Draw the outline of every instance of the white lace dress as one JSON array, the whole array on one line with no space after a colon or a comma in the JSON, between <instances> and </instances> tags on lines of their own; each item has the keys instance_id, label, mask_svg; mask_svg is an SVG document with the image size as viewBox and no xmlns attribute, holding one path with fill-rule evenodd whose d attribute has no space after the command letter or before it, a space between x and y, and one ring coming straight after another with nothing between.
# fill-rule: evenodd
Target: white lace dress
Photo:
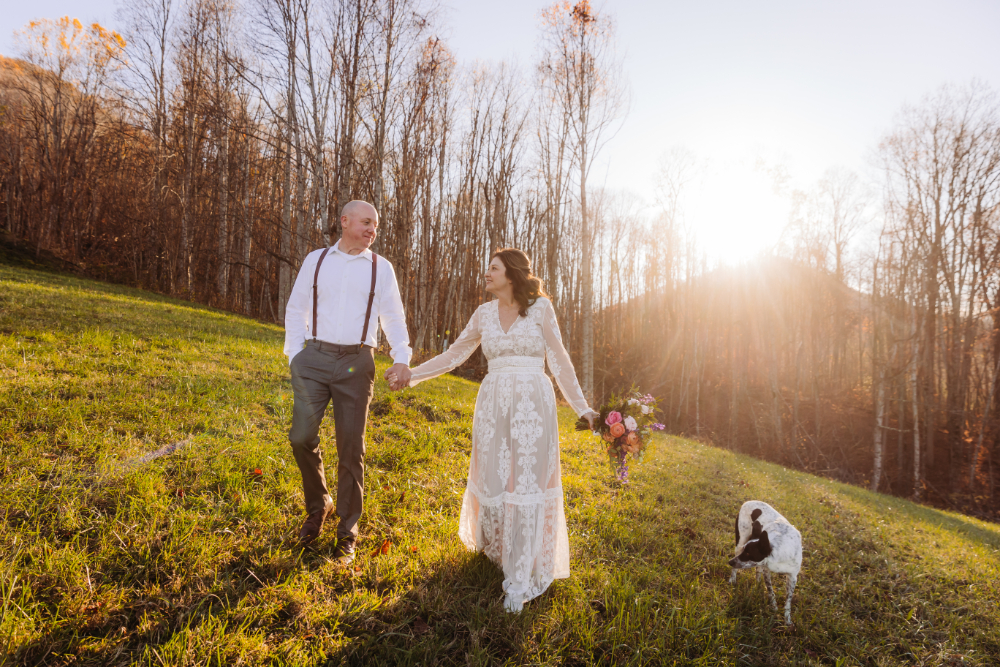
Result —
<instances>
[{"instance_id":1,"label":"white lace dress","mask_svg":"<svg viewBox=\"0 0 1000 667\"><path fill-rule=\"evenodd\" d=\"M569 577L569 550L560 473L558 427L555 396L552 383L544 371L545 359L563 394L579 417L590 411L562 341L553 306L548 299L540 298L528 309L526 318L519 316L505 334L500 325L497 300L480 305L455 343L444 353L413 369L410 387L444 373L464 362L481 343L490 368L479 389L474 415L470 469L460 517L459 537L470 550L482 551L504 570L505 608L518 612L524 603L543 593L554 579Z\"/></svg>"}]
</instances>

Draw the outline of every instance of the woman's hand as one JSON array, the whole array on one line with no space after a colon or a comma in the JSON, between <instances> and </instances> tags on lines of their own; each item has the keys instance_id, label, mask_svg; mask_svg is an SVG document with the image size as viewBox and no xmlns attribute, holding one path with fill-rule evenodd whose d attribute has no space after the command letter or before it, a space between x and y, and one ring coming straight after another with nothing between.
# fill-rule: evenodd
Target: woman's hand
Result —
<instances>
[{"instance_id":1,"label":"woman's hand","mask_svg":"<svg viewBox=\"0 0 1000 667\"><path fill-rule=\"evenodd\" d=\"M391 390L398 391L408 386L411 376L410 368L405 364L397 363L388 369L383 377L389 382Z\"/></svg>"},{"instance_id":2,"label":"woman's hand","mask_svg":"<svg viewBox=\"0 0 1000 667\"><path fill-rule=\"evenodd\" d=\"M583 417L588 423L591 431L595 431L595 423L600 414L592 410L589 412L584 414Z\"/></svg>"}]
</instances>

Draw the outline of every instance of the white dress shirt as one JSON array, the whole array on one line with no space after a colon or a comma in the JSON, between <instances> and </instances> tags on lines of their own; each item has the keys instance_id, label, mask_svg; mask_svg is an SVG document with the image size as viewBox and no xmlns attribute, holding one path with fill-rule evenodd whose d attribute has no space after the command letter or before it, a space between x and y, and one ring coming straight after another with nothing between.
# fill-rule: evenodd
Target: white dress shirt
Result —
<instances>
[{"instance_id":1,"label":"white dress shirt","mask_svg":"<svg viewBox=\"0 0 1000 667\"><path fill-rule=\"evenodd\" d=\"M307 255L299 270L286 308L285 319L286 336L284 350L290 361L303 348L305 341L314 338L334 344L355 345L361 342L372 347L377 347L377 331L379 323L386 335L395 363L409 364L412 353L410 346L403 305L392 265L380 255L377 265L377 278L367 338L361 341L371 284L372 252L367 249L354 256L339 250L339 241L329 251L323 261L317 281L317 336L311 331L313 306L312 286L316 265L324 249L316 250Z\"/></svg>"}]
</instances>

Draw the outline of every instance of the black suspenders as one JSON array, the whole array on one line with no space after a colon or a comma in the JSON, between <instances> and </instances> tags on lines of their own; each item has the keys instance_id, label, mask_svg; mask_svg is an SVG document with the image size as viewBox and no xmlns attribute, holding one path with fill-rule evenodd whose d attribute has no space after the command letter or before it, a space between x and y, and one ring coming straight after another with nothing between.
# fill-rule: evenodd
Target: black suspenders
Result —
<instances>
[{"instance_id":1,"label":"black suspenders","mask_svg":"<svg viewBox=\"0 0 1000 667\"><path fill-rule=\"evenodd\" d=\"M375 292L377 272L377 255L372 252L372 269L370 289L361 341L361 344L365 344L367 337L371 313Z\"/></svg>"},{"instance_id":2,"label":"black suspenders","mask_svg":"<svg viewBox=\"0 0 1000 667\"><path fill-rule=\"evenodd\" d=\"M372 252L372 263L371 284L361 341L361 345L365 344L369 327L369 323L374 299L377 275L377 255ZM313 290L312 326L313 340L317 340L317 304L318 300L317 291L317 287L318 277L321 265L330 248L326 247L318 259L314 275Z\"/></svg>"},{"instance_id":3,"label":"black suspenders","mask_svg":"<svg viewBox=\"0 0 1000 667\"><path fill-rule=\"evenodd\" d=\"M330 248L326 247L323 251L317 263L314 275L314 280L312 289L313 295L312 326L313 340L317 340L317 300L318 302L317 289L318 276L321 265Z\"/></svg>"}]
</instances>

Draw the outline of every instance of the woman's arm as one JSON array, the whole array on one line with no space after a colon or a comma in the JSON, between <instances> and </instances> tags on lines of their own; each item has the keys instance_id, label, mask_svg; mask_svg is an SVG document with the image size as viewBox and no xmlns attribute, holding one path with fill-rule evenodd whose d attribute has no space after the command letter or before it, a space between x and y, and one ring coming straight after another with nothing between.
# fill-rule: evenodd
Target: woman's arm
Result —
<instances>
[{"instance_id":1,"label":"woman's arm","mask_svg":"<svg viewBox=\"0 0 1000 667\"><path fill-rule=\"evenodd\" d=\"M578 381L572 362L562 342L561 335L553 306L548 299L541 299L544 310L542 317L542 325L546 348L546 359L549 367L563 395L579 417L594 412L590 407Z\"/></svg>"},{"instance_id":2,"label":"woman's arm","mask_svg":"<svg viewBox=\"0 0 1000 667\"><path fill-rule=\"evenodd\" d=\"M420 382L434 378L453 369L465 361L476 349L480 345L481 335L479 324L479 308L470 319L466 327L447 351L440 354L412 369L409 386L414 386Z\"/></svg>"}]
</instances>

